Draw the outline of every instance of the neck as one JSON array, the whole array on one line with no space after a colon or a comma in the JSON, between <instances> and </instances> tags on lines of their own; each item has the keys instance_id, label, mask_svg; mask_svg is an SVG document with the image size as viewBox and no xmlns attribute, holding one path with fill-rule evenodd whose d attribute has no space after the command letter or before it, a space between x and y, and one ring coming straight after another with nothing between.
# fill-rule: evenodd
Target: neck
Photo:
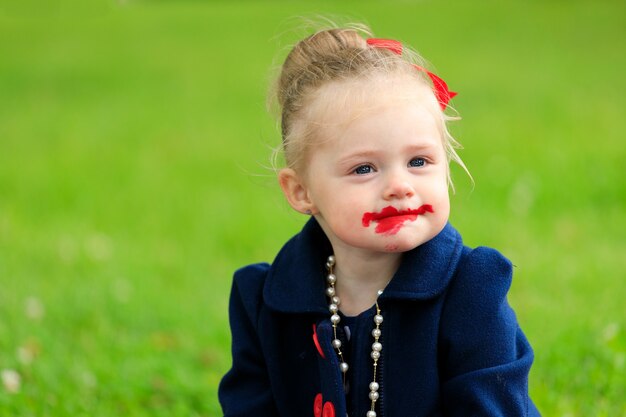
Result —
<instances>
[{"instance_id":1,"label":"neck","mask_svg":"<svg viewBox=\"0 0 626 417\"><path fill-rule=\"evenodd\" d=\"M340 308L343 313L349 316L354 316L372 307L378 296L378 290L384 289L395 273L400 264L402 253L390 253L366 252L356 249L334 248L335 252L336 264L334 272L337 277L336 291L341 300Z\"/></svg>"}]
</instances>

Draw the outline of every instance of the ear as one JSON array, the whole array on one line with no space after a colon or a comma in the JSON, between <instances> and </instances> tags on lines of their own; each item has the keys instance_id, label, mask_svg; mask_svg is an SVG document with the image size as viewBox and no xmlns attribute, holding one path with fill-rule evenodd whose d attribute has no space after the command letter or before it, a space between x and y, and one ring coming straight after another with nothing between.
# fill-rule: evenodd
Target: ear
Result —
<instances>
[{"instance_id":1,"label":"ear","mask_svg":"<svg viewBox=\"0 0 626 417\"><path fill-rule=\"evenodd\" d=\"M287 200L293 209L304 214L316 214L317 211L310 197L306 186L299 175L292 169L285 168L279 171L278 176L279 183L284 194Z\"/></svg>"}]
</instances>

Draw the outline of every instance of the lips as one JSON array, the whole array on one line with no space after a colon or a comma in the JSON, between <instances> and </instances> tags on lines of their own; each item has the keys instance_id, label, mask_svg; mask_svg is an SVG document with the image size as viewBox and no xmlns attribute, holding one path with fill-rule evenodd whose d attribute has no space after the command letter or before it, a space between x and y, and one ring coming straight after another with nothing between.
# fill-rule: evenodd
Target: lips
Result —
<instances>
[{"instance_id":1,"label":"lips","mask_svg":"<svg viewBox=\"0 0 626 417\"><path fill-rule=\"evenodd\" d=\"M434 213L432 206L428 204L425 204L416 209L399 210L391 206L383 208L381 212L377 213L365 213L362 219L362 223L364 227L368 227L372 221L378 221L386 218L398 216L413 215L422 215L427 212Z\"/></svg>"},{"instance_id":2,"label":"lips","mask_svg":"<svg viewBox=\"0 0 626 417\"><path fill-rule=\"evenodd\" d=\"M362 225L368 228L372 221L378 222L375 231L375 232L381 234L392 235L397 233L401 228L404 222L416 220L419 215L423 215L427 212L434 213L432 206L428 204L425 204L416 209L399 210L391 206L386 207L377 213L365 213L362 218Z\"/></svg>"}]
</instances>

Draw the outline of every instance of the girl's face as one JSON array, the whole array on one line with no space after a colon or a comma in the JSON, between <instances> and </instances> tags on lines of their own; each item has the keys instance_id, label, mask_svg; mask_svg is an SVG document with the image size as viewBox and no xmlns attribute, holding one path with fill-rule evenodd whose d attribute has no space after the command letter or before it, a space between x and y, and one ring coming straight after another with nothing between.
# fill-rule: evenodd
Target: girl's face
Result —
<instances>
[{"instance_id":1,"label":"girl's face","mask_svg":"<svg viewBox=\"0 0 626 417\"><path fill-rule=\"evenodd\" d=\"M352 96L352 91L336 91L344 97L360 97L344 107L349 111L327 109L322 123L324 140L310 152L303 177L303 184L313 212L335 249L340 245L348 250L355 248L377 252L402 252L410 250L433 238L442 230L448 219L450 210L447 183L447 161L441 138L441 131L438 124L437 104L429 89L413 81L409 87L365 86L369 90L362 90ZM354 86L336 85L337 90L359 88ZM407 91L414 91L407 96Z\"/></svg>"}]
</instances>

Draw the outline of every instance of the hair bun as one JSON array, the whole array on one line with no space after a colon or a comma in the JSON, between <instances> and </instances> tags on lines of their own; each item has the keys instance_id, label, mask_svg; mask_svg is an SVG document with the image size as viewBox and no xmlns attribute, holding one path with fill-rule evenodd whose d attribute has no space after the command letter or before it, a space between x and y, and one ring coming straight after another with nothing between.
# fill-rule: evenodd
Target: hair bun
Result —
<instances>
[{"instance_id":1,"label":"hair bun","mask_svg":"<svg viewBox=\"0 0 626 417\"><path fill-rule=\"evenodd\" d=\"M295 45L287 57L283 65L278 84L278 102L283 107L292 99L309 86L316 87L323 81L333 79L345 72L345 65L346 59L358 54L367 48L366 40L355 30L351 29L331 29L318 32L302 40Z\"/></svg>"}]
</instances>

